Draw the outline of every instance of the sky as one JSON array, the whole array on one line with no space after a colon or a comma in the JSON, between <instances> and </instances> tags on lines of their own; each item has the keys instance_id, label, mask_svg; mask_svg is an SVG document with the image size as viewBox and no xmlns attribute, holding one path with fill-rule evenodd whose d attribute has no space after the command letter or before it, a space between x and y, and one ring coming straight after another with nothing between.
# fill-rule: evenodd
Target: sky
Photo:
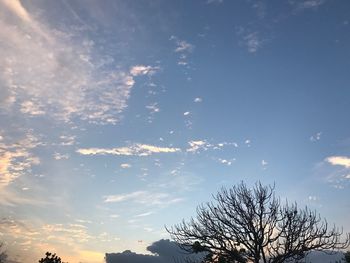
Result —
<instances>
[{"instance_id":1,"label":"sky","mask_svg":"<svg viewBox=\"0 0 350 263\"><path fill-rule=\"evenodd\" d=\"M23 263L36 262L47 250L56 252L67 262L103 263L104 254L129 250L138 253L151 253L146 247L158 240L170 238L165 228L195 215L196 206L207 201L223 186L229 187L243 181L250 186L259 181L266 185L275 184L276 193L281 199L317 210L323 217L350 233L350 78L350 2L346 0L236 0L180 0L176 1L82 0L0 0L0 238L13 258Z\"/></svg>"}]
</instances>

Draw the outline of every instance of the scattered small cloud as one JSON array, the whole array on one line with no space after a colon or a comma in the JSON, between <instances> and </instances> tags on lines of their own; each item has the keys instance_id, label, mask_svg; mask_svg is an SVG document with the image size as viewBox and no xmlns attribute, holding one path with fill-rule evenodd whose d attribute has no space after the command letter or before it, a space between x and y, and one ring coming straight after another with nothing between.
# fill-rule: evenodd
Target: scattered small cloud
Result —
<instances>
[{"instance_id":1,"label":"scattered small cloud","mask_svg":"<svg viewBox=\"0 0 350 263\"><path fill-rule=\"evenodd\" d=\"M207 0L207 2L205 3L210 4L221 4L225 1L223 0Z\"/></svg>"},{"instance_id":2,"label":"scattered small cloud","mask_svg":"<svg viewBox=\"0 0 350 263\"><path fill-rule=\"evenodd\" d=\"M321 6L327 2L327 0L305 0L303 1L289 0L289 3L297 9L301 10L306 9L316 9Z\"/></svg>"},{"instance_id":3,"label":"scattered small cloud","mask_svg":"<svg viewBox=\"0 0 350 263\"><path fill-rule=\"evenodd\" d=\"M311 201L316 201L319 199L315 196L308 196L308 200Z\"/></svg>"},{"instance_id":4,"label":"scattered small cloud","mask_svg":"<svg viewBox=\"0 0 350 263\"><path fill-rule=\"evenodd\" d=\"M160 111L160 110L157 103L153 103L151 104L146 106L147 109L150 110L151 113L156 113Z\"/></svg>"},{"instance_id":5,"label":"scattered small cloud","mask_svg":"<svg viewBox=\"0 0 350 263\"><path fill-rule=\"evenodd\" d=\"M268 162L264 160L263 161L262 159L261 164L264 170L265 168L266 170L268 163Z\"/></svg>"},{"instance_id":6,"label":"scattered small cloud","mask_svg":"<svg viewBox=\"0 0 350 263\"><path fill-rule=\"evenodd\" d=\"M70 146L75 144L76 142L75 143L76 136L70 135L62 135L59 137L61 141L60 144L62 146Z\"/></svg>"},{"instance_id":7,"label":"scattered small cloud","mask_svg":"<svg viewBox=\"0 0 350 263\"><path fill-rule=\"evenodd\" d=\"M194 48L195 47L191 44L183 40L179 40L175 43L177 43L177 48L176 46L175 52L192 52Z\"/></svg>"},{"instance_id":8,"label":"scattered small cloud","mask_svg":"<svg viewBox=\"0 0 350 263\"><path fill-rule=\"evenodd\" d=\"M191 112L187 111L182 114L185 116L187 116L191 114L189 113Z\"/></svg>"},{"instance_id":9,"label":"scattered small cloud","mask_svg":"<svg viewBox=\"0 0 350 263\"><path fill-rule=\"evenodd\" d=\"M121 216L117 214L113 214L109 216L111 218L116 219L114 218L118 218Z\"/></svg>"},{"instance_id":10,"label":"scattered small cloud","mask_svg":"<svg viewBox=\"0 0 350 263\"><path fill-rule=\"evenodd\" d=\"M195 103L199 103L202 102L202 98L198 97L197 96L194 100Z\"/></svg>"},{"instance_id":11,"label":"scattered small cloud","mask_svg":"<svg viewBox=\"0 0 350 263\"><path fill-rule=\"evenodd\" d=\"M184 40L180 40L179 38L175 36L171 36L169 40L174 41L176 45L174 52L179 54L178 66L179 65L186 66L188 63L187 58L188 60L188 55L194 51L195 46Z\"/></svg>"},{"instance_id":12,"label":"scattered small cloud","mask_svg":"<svg viewBox=\"0 0 350 263\"><path fill-rule=\"evenodd\" d=\"M317 132L317 133L311 136L310 139L311 142L315 142L320 140L321 138L322 132Z\"/></svg>"},{"instance_id":13,"label":"scattered small cloud","mask_svg":"<svg viewBox=\"0 0 350 263\"><path fill-rule=\"evenodd\" d=\"M69 154L63 154L56 152L53 154L54 159L57 160L67 159L69 158Z\"/></svg>"},{"instance_id":14,"label":"scattered small cloud","mask_svg":"<svg viewBox=\"0 0 350 263\"><path fill-rule=\"evenodd\" d=\"M128 163L123 163L119 166L124 169L131 168L131 165Z\"/></svg>"},{"instance_id":15,"label":"scattered small cloud","mask_svg":"<svg viewBox=\"0 0 350 263\"><path fill-rule=\"evenodd\" d=\"M244 41L245 39L245 44L247 48L248 52L253 53L257 52L257 50L261 48L262 44L262 40L259 37L259 33L257 32L252 32L243 37Z\"/></svg>"},{"instance_id":16,"label":"scattered small cloud","mask_svg":"<svg viewBox=\"0 0 350 263\"><path fill-rule=\"evenodd\" d=\"M45 113L46 112L42 109L42 105L39 104L32 101L25 101L21 103L21 106L20 111L23 113L27 114L31 116L40 115L44 115Z\"/></svg>"},{"instance_id":17,"label":"scattered small cloud","mask_svg":"<svg viewBox=\"0 0 350 263\"><path fill-rule=\"evenodd\" d=\"M219 162L222 164L229 166L233 165L232 164L236 159L235 158L229 159L231 160L223 159L219 158Z\"/></svg>"},{"instance_id":18,"label":"scattered small cloud","mask_svg":"<svg viewBox=\"0 0 350 263\"><path fill-rule=\"evenodd\" d=\"M230 146L236 148L238 147L238 144L234 142L226 142L214 143L210 143L206 140L193 140L188 142L189 146L186 150L186 152L190 152L195 153L202 151L211 150L221 150L226 146Z\"/></svg>"}]
</instances>

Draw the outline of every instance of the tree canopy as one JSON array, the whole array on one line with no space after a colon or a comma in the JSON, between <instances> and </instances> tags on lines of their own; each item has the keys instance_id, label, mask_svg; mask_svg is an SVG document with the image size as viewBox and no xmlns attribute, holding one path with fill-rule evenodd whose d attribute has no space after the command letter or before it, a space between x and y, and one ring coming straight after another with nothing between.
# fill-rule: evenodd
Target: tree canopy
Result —
<instances>
[{"instance_id":1,"label":"tree canopy","mask_svg":"<svg viewBox=\"0 0 350 263\"><path fill-rule=\"evenodd\" d=\"M0 263L5 263L8 257L7 253L3 249L4 246L3 243L0 243Z\"/></svg>"},{"instance_id":2,"label":"tree canopy","mask_svg":"<svg viewBox=\"0 0 350 263\"><path fill-rule=\"evenodd\" d=\"M229 189L223 188L213 197L214 201L198 206L196 216L188 221L184 220L180 223L167 229L171 236L181 247L189 252L208 252L205 262L219 262L226 263L231 262L278 263L301 260L311 251L315 250L329 252L348 247L350 240L349 234L343 235L343 231L335 226L331 226L315 212L307 208L299 209L296 203L281 202L274 194L275 186L264 186L259 182L251 190L243 182Z\"/></svg>"},{"instance_id":3,"label":"tree canopy","mask_svg":"<svg viewBox=\"0 0 350 263\"><path fill-rule=\"evenodd\" d=\"M344 258L345 262L350 263L350 251L346 251L348 252L344 253Z\"/></svg>"},{"instance_id":4,"label":"tree canopy","mask_svg":"<svg viewBox=\"0 0 350 263\"><path fill-rule=\"evenodd\" d=\"M55 253L53 254L49 252L46 252L45 256L46 257L41 259L40 258L39 263L65 263L63 262L62 262L60 257L58 257Z\"/></svg>"}]
</instances>

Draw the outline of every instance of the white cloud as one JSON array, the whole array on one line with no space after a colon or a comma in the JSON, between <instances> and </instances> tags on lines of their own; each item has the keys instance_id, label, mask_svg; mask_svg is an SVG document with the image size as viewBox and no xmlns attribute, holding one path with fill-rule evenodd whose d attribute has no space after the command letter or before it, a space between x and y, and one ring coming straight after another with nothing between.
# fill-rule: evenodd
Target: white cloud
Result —
<instances>
[{"instance_id":1,"label":"white cloud","mask_svg":"<svg viewBox=\"0 0 350 263\"><path fill-rule=\"evenodd\" d=\"M190 113L191 112L187 111L183 113L184 116L188 116Z\"/></svg>"},{"instance_id":2,"label":"white cloud","mask_svg":"<svg viewBox=\"0 0 350 263\"><path fill-rule=\"evenodd\" d=\"M320 140L321 138L322 133L320 132L319 132L315 134L310 137L310 141L315 142Z\"/></svg>"},{"instance_id":3,"label":"white cloud","mask_svg":"<svg viewBox=\"0 0 350 263\"><path fill-rule=\"evenodd\" d=\"M23 6L19 0L2 0L2 3L6 5L10 11L11 11L19 17L24 21L29 22L29 23L33 21L32 20L30 16Z\"/></svg>"},{"instance_id":4,"label":"white cloud","mask_svg":"<svg viewBox=\"0 0 350 263\"><path fill-rule=\"evenodd\" d=\"M313 9L317 8L322 5L326 3L327 0L307 0L303 1L290 1L291 4L296 6L299 9Z\"/></svg>"},{"instance_id":5,"label":"white cloud","mask_svg":"<svg viewBox=\"0 0 350 263\"><path fill-rule=\"evenodd\" d=\"M40 164L40 159L31 152L31 150L42 144L38 139L30 133L27 133L22 139L18 140L14 143L6 142L7 139L6 136L2 136L3 138L0 142L0 188L9 184L22 175L30 173L32 166Z\"/></svg>"},{"instance_id":6,"label":"white cloud","mask_svg":"<svg viewBox=\"0 0 350 263\"><path fill-rule=\"evenodd\" d=\"M315 196L308 196L308 200L311 201L316 201L319 199Z\"/></svg>"},{"instance_id":7,"label":"white cloud","mask_svg":"<svg viewBox=\"0 0 350 263\"><path fill-rule=\"evenodd\" d=\"M158 68L145 65L136 65L129 70L117 69L113 64L113 58L111 54L100 54L101 50L96 47L94 42L88 39L77 41L81 33L66 28L59 30L41 22L39 16L32 16L18 0L2 0L0 4L0 29L0 38L7 40L0 43L0 69L1 107L14 115L16 112L35 117L45 115L59 121L70 122L76 118L97 124L115 124L120 120L121 114L126 107L130 92L135 82L133 77L141 75L152 75ZM12 12L15 16L7 17L1 14L8 11Z\"/></svg>"},{"instance_id":8,"label":"white cloud","mask_svg":"<svg viewBox=\"0 0 350 263\"><path fill-rule=\"evenodd\" d=\"M146 106L147 109L150 110L151 113L156 113L160 111L160 108L159 108L157 103L153 103L151 104Z\"/></svg>"},{"instance_id":9,"label":"white cloud","mask_svg":"<svg viewBox=\"0 0 350 263\"><path fill-rule=\"evenodd\" d=\"M69 154L63 154L56 152L55 152L53 156L55 160L60 160L67 159L69 158Z\"/></svg>"},{"instance_id":10,"label":"white cloud","mask_svg":"<svg viewBox=\"0 0 350 263\"><path fill-rule=\"evenodd\" d=\"M155 67L142 65L135 65L137 66L133 66L130 70L131 75L135 76L146 75L153 75L158 69L159 71L159 67Z\"/></svg>"},{"instance_id":11,"label":"white cloud","mask_svg":"<svg viewBox=\"0 0 350 263\"><path fill-rule=\"evenodd\" d=\"M207 4L222 4L223 2L223 0L207 0Z\"/></svg>"},{"instance_id":12,"label":"white cloud","mask_svg":"<svg viewBox=\"0 0 350 263\"><path fill-rule=\"evenodd\" d=\"M31 115L44 115L45 113L45 111L39 107L42 105L38 105L36 104L32 101L24 101L21 105L20 111L23 113Z\"/></svg>"},{"instance_id":13,"label":"white cloud","mask_svg":"<svg viewBox=\"0 0 350 263\"><path fill-rule=\"evenodd\" d=\"M180 152L181 150L180 148L164 147L160 147L151 145L143 144L134 144L132 145L127 147L111 148L82 148L77 150L78 153L84 155L115 155L134 156L132 155L139 156L148 156L155 153L171 153Z\"/></svg>"},{"instance_id":14,"label":"white cloud","mask_svg":"<svg viewBox=\"0 0 350 263\"><path fill-rule=\"evenodd\" d=\"M172 36L171 35L170 40L175 42L176 46L174 51L179 54L179 58L178 65L186 66L188 63L187 58L189 53L192 53L195 47L194 45L187 42L188 41L178 39L176 36Z\"/></svg>"},{"instance_id":15,"label":"white cloud","mask_svg":"<svg viewBox=\"0 0 350 263\"><path fill-rule=\"evenodd\" d=\"M188 143L190 147L187 149L185 150L188 152L192 152L194 153L198 151L203 149L205 150L207 149L206 145L207 147L207 142L203 140L198 140L196 141L189 141Z\"/></svg>"},{"instance_id":16,"label":"white cloud","mask_svg":"<svg viewBox=\"0 0 350 263\"><path fill-rule=\"evenodd\" d=\"M232 146L236 148L238 147L238 144L234 142L230 142L212 143L207 142L209 141L203 140L191 140L193 141L189 141L188 143L190 147L185 150L188 152L190 152L195 153L204 150L204 151L209 150L222 150L223 147L228 146Z\"/></svg>"},{"instance_id":17,"label":"white cloud","mask_svg":"<svg viewBox=\"0 0 350 263\"><path fill-rule=\"evenodd\" d=\"M177 48L176 46L175 52L192 52L194 48L194 45L191 44L183 40L178 40L176 41L177 45Z\"/></svg>"},{"instance_id":18,"label":"white cloud","mask_svg":"<svg viewBox=\"0 0 350 263\"><path fill-rule=\"evenodd\" d=\"M258 32L254 32L247 34L243 39L245 40L245 44L247 48L250 53L254 53L262 46L262 42L259 36Z\"/></svg>"},{"instance_id":19,"label":"white cloud","mask_svg":"<svg viewBox=\"0 0 350 263\"><path fill-rule=\"evenodd\" d=\"M151 212L140 213L142 214L135 215L135 217L144 217L154 214L154 213L150 211Z\"/></svg>"},{"instance_id":20,"label":"white cloud","mask_svg":"<svg viewBox=\"0 0 350 263\"><path fill-rule=\"evenodd\" d=\"M121 217L117 214L114 214L110 215L110 218L117 218Z\"/></svg>"},{"instance_id":21,"label":"white cloud","mask_svg":"<svg viewBox=\"0 0 350 263\"><path fill-rule=\"evenodd\" d=\"M59 137L61 141L60 144L62 146L70 146L75 144L75 142L76 136L68 135L62 135Z\"/></svg>"},{"instance_id":22,"label":"white cloud","mask_svg":"<svg viewBox=\"0 0 350 263\"><path fill-rule=\"evenodd\" d=\"M195 102L197 103L202 102L202 98L198 97L194 99L194 103Z\"/></svg>"},{"instance_id":23,"label":"white cloud","mask_svg":"<svg viewBox=\"0 0 350 263\"><path fill-rule=\"evenodd\" d=\"M332 156L325 159L325 161L326 161L332 165L336 165L345 167L346 168L350 168L350 158L345 156Z\"/></svg>"},{"instance_id":24,"label":"white cloud","mask_svg":"<svg viewBox=\"0 0 350 263\"><path fill-rule=\"evenodd\" d=\"M131 165L127 163L123 163L119 166L124 169L132 167L131 166Z\"/></svg>"},{"instance_id":25,"label":"white cloud","mask_svg":"<svg viewBox=\"0 0 350 263\"><path fill-rule=\"evenodd\" d=\"M116 195L108 195L104 197L104 202L107 203L114 203L125 202L127 201L149 206L166 206L183 201L183 199L181 198L175 198L171 197L168 193L161 193L145 191L136 191L131 193Z\"/></svg>"},{"instance_id":26,"label":"white cloud","mask_svg":"<svg viewBox=\"0 0 350 263\"><path fill-rule=\"evenodd\" d=\"M228 166L231 166L233 161L235 161L235 159L230 160L224 159L219 159L219 162Z\"/></svg>"}]
</instances>

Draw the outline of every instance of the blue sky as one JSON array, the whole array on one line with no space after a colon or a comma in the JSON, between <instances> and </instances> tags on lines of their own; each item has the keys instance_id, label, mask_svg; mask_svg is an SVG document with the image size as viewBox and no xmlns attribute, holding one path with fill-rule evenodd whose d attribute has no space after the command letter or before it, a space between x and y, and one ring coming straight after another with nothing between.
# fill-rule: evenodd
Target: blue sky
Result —
<instances>
[{"instance_id":1,"label":"blue sky","mask_svg":"<svg viewBox=\"0 0 350 263\"><path fill-rule=\"evenodd\" d=\"M174 1L36 1L0 0L0 165L0 236L10 253L22 262L34 262L48 250L56 252L69 262L102 262L105 252L119 252L127 249L146 254L146 247L154 241L168 237L163 225L172 225L195 214L195 206L208 200L222 186L231 186L243 180L250 186L259 180L265 184L276 184L276 192L280 197L317 210L330 222L344 227L344 231L350 231L349 217L350 213L350 127L349 123L350 101L349 75L350 61L350 4L347 0L233 1L222 0Z\"/></svg>"}]
</instances>

